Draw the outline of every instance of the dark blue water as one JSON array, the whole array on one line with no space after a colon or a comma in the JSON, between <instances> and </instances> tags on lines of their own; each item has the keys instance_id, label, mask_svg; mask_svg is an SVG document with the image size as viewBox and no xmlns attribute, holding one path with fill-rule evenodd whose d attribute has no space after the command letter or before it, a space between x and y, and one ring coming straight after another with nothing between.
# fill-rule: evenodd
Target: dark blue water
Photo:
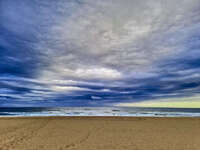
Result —
<instances>
[{"instance_id":1,"label":"dark blue water","mask_svg":"<svg viewBox=\"0 0 200 150\"><path fill-rule=\"evenodd\" d=\"M190 108L151 108L123 107L72 107L52 108L46 108L38 107L40 108L32 107L26 107L24 108L0 108L0 115L1 117L6 116L53 116L136 116L157 117L200 117L200 108L194 108L196 109Z\"/></svg>"}]
</instances>

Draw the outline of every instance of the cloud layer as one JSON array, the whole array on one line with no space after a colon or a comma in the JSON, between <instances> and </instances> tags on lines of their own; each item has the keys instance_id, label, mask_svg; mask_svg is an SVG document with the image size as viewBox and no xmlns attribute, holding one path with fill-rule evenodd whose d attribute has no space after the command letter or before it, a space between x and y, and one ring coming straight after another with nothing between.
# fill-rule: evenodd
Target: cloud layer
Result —
<instances>
[{"instance_id":1,"label":"cloud layer","mask_svg":"<svg viewBox=\"0 0 200 150\"><path fill-rule=\"evenodd\" d=\"M1 0L0 5L0 93L1 106L108 106L118 103L144 101L154 99L177 97L186 97L198 94L200 86L200 30L200 0L186 1L170 0L166 1L160 0L99 0L95 1L91 0L71 0L67 1L63 0L56 1L46 0L41 1L37 0L28 1L24 0Z\"/></svg>"}]
</instances>

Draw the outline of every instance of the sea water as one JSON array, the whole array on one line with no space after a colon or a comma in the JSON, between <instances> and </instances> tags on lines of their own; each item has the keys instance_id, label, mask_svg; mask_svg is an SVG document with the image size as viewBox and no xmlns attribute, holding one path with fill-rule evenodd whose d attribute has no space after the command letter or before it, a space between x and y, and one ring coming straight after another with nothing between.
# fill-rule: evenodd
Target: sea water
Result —
<instances>
[{"instance_id":1,"label":"sea water","mask_svg":"<svg viewBox=\"0 0 200 150\"><path fill-rule=\"evenodd\" d=\"M0 108L0 117L4 117L8 116L12 117L14 116L18 117L27 116L119 116L148 117L200 117L200 108L153 108L123 107L63 107L49 108L37 107L39 108L33 107L26 107L22 108Z\"/></svg>"}]
</instances>

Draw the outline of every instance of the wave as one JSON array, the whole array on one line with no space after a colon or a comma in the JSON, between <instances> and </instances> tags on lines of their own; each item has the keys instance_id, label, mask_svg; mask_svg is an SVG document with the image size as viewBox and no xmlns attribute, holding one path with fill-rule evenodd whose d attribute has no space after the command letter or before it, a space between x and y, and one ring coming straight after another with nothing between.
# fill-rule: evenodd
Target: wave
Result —
<instances>
[{"instance_id":1,"label":"wave","mask_svg":"<svg viewBox=\"0 0 200 150\"><path fill-rule=\"evenodd\" d=\"M66 107L64 108L15 108L5 109L5 111L4 112L2 108L0 114L1 117L10 117L8 116L15 117L21 117L25 116L29 117L34 116L120 116L139 117L200 117L200 109L173 109L167 108L169 109L157 108L125 108L120 107L116 108L106 107L99 107L101 108L94 107L88 108L90 107Z\"/></svg>"}]
</instances>

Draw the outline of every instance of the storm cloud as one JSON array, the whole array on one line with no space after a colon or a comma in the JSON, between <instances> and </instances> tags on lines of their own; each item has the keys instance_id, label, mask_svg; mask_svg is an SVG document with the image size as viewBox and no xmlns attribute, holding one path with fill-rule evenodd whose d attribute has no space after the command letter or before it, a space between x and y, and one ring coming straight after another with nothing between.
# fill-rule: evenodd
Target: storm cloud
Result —
<instances>
[{"instance_id":1,"label":"storm cloud","mask_svg":"<svg viewBox=\"0 0 200 150\"><path fill-rule=\"evenodd\" d=\"M189 97L198 95L200 88L200 0L183 1L175 0L113 0L60 0L56 1L50 0L45 0L41 1L37 0L28 1L24 0L0 0L0 7L0 106L111 106L120 103L144 101L165 98Z\"/></svg>"}]
</instances>

